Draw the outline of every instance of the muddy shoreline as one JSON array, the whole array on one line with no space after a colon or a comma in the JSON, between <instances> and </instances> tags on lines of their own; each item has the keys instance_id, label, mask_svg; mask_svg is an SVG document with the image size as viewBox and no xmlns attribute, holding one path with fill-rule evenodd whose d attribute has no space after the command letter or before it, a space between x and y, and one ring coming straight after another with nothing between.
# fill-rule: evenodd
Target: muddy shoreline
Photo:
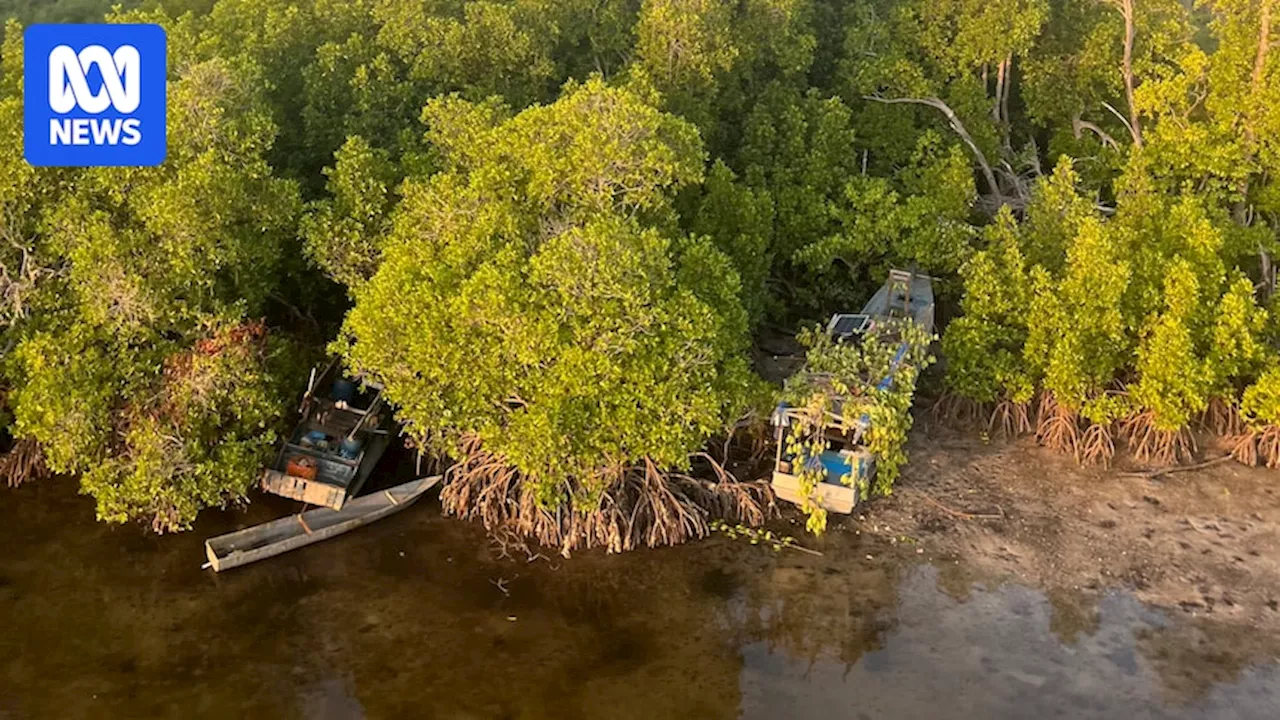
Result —
<instances>
[{"instance_id":1,"label":"muddy shoreline","mask_svg":"<svg viewBox=\"0 0 1280 720\"><path fill-rule=\"evenodd\" d=\"M858 516L841 524L841 532L853 529L891 542L904 535L931 553L957 555L995 575L1045 590L1125 588L1150 605L1280 633L1280 485L1276 471L1242 466L1234 462L1152 478L1135 477L1123 464L1111 468L1081 467L1069 457L1037 447L1031 439L985 443L972 435L927 423L914 433L910 446L911 458L893 497L868 504Z\"/></svg>"}]
</instances>

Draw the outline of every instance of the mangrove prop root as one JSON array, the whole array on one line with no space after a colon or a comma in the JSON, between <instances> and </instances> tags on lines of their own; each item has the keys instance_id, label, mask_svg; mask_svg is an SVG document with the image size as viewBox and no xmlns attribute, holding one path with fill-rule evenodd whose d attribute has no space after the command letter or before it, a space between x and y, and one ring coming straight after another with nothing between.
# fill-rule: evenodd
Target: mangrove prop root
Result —
<instances>
[{"instance_id":1,"label":"mangrove prop root","mask_svg":"<svg viewBox=\"0 0 1280 720\"><path fill-rule=\"evenodd\" d=\"M1280 426L1270 425L1260 430L1249 432L1231 439L1232 444L1231 455L1246 465L1257 466L1260 462L1270 468L1280 467Z\"/></svg>"},{"instance_id":2,"label":"mangrove prop root","mask_svg":"<svg viewBox=\"0 0 1280 720\"><path fill-rule=\"evenodd\" d=\"M1199 419L1204 428L1217 435L1230 437L1237 436L1246 432L1245 424L1236 405L1219 397L1213 397Z\"/></svg>"},{"instance_id":3,"label":"mangrove prop root","mask_svg":"<svg viewBox=\"0 0 1280 720\"><path fill-rule=\"evenodd\" d=\"M1154 412L1144 411L1130 416L1122 420L1122 430L1126 437L1130 449L1140 461L1167 465L1193 460L1196 450L1196 443L1188 427L1175 430L1163 430L1156 427Z\"/></svg>"},{"instance_id":4,"label":"mangrove prop root","mask_svg":"<svg viewBox=\"0 0 1280 720\"><path fill-rule=\"evenodd\" d=\"M1013 438L1031 432L1030 411L1027 403L1020 403L1006 400L997 404L990 416L987 427L989 435L1004 438Z\"/></svg>"},{"instance_id":5,"label":"mangrove prop root","mask_svg":"<svg viewBox=\"0 0 1280 720\"><path fill-rule=\"evenodd\" d=\"M1078 461L1084 464L1100 464L1107 468L1115 453L1113 434L1109 424L1095 424L1088 425L1080 442Z\"/></svg>"},{"instance_id":6,"label":"mangrove prop root","mask_svg":"<svg viewBox=\"0 0 1280 720\"><path fill-rule=\"evenodd\" d=\"M1258 441L1259 433L1252 431L1226 438L1229 444L1231 456L1241 463L1250 467L1258 465Z\"/></svg>"},{"instance_id":7,"label":"mangrove prop root","mask_svg":"<svg viewBox=\"0 0 1280 720\"><path fill-rule=\"evenodd\" d=\"M1047 395L1041 402L1037 416L1036 439L1042 446L1071 454L1078 457L1079 434L1078 429L1078 417L1075 411L1057 402L1052 395Z\"/></svg>"},{"instance_id":8,"label":"mangrove prop root","mask_svg":"<svg viewBox=\"0 0 1280 720\"><path fill-rule=\"evenodd\" d=\"M25 482L41 479L48 476L50 472L45 462L44 455L38 443L34 440L25 438L18 440L7 453L0 454L0 476L8 486L15 487Z\"/></svg>"},{"instance_id":9,"label":"mangrove prop root","mask_svg":"<svg viewBox=\"0 0 1280 720\"><path fill-rule=\"evenodd\" d=\"M987 413L984 404L966 397L947 392L945 392L930 406L930 413L935 422L947 426L961 428L968 428L978 423Z\"/></svg>"},{"instance_id":10,"label":"mangrove prop root","mask_svg":"<svg viewBox=\"0 0 1280 720\"><path fill-rule=\"evenodd\" d=\"M463 459L448 470L440 497L446 514L481 522L490 533L510 544L512 536L523 537L568 556L574 550L601 547L615 553L646 546L672 545L707 536L715 519L757 526L778 512L768 482L738 482L711 456L699 453L699 458L709 463L718 481L706 480L663 470L647 459L638 466L610 470L597 508L587 511L572 508L570 487L566 486L560 505L555 510L539 506L533 490L521 481L520 474L500 457L481 449L478 442L468 441L461 450Z\"/></svg>"}]
</instances>

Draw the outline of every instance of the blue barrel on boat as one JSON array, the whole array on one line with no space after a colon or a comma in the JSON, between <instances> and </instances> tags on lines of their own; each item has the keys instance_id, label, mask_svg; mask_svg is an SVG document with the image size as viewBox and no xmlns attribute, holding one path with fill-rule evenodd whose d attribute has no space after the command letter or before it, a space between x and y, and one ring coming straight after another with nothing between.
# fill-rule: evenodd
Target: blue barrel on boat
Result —
<instances>
[{"instance_id":1,"label":"blue barrel on boat","mask_svg":"<svg viewBox=\"0 0 1280 720\"><path fill-rule=\"evenodd\" d=\"M362 440L355 438L346 438L341 441L339 453L343 457L349 459L355 459L360 453L362 446Z\"/></svg>"},{"instance_id":2,"label":"blue barrel on boat","mask_svg":"<svg viewBox=\"0 0 1280 720\"><path fill-rule=\"evenodd\" d=\"M862 448L850 451L825 451L818 457L826 472L826 481L835 484L842 484L841 479L848 475L854 483L870 479L874 466L874 456L868 451Z\"/></svg>"}]
</instances>

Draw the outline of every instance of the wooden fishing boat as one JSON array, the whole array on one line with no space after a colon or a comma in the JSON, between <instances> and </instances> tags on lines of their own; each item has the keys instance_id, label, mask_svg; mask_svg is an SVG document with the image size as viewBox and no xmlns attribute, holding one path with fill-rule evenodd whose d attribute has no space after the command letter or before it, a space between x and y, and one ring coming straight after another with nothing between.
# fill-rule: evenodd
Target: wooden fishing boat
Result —
<instances>
[{"instance_id":1,"label":"wooden fishing boat","mask_svg":"<svg viewBox=\"0 0 1280 720\"><path fill-rule=\"evenodd\" d=\"M374 492L347 502L341 510L319 508L209 539L205 543L208 562L206 566L218 572L268 558L336 536L393 514L411 505L442 479L440 475L415 480L378 492Z\"/></svg>"},{"instance_id":2,"label":"wooden fishing boat","mask_svg":"<svg viewBox=\"0 0 1280 720\"><path fill-rule=\"evenodd\" d=\"M869 483L875 472L875 456L867 449L863 440L871 425L870 418L864 414L847 424L839 412L834 413L821 429L827 448L818 457L798 458L785 451L787 430L793 422L802 422L804 409L788 407L785 403L776 407L772 418L777 446L771 484L778 498L803 506L806 499L802 492L799 474L802 463L824 473L811 499L827 511L849 514L859 501L858 488ZM892 319L909 318L928 332L933 331L935 306L931 277L909 271L891 270L887 281L876 292L859 313L832 315L826 331L835 341L855 343L879 324ZM899 347L884 378L870 380L883 388L893 381L908 350L905 341ZM842 477L851 480L850 484L841 481Z\"/></svg>"},{"instance_id":3,"label":"wooden fishing boat","mask_svg":"<svg viewBox=\"0 0 1280 720\"><path fill-rule=\"evenodd\" d=\"M313 369L300 409L301 419L279 451L272 465L262 471L260 483L263 490L270 493L337 510L357 494L390 444L389 415L384 404L382 387L375 383L361 383L345 377L335 360L320 374Z\"/></svg>"}]
</instances>

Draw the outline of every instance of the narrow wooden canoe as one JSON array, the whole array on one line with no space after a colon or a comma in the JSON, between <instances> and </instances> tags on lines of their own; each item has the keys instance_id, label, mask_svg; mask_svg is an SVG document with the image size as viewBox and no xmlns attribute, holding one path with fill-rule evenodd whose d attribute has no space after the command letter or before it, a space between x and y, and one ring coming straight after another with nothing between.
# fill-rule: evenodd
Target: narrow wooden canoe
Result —
<instances>
[{"instance_id":1,"label":"narrow wooden canoe","mask_svg":"<svg viewBox=\"0 0 1280 720\"><path fill-rule=\"evenodd\" d=\"M217 572L268 558L333 537L370 523L399 511L412 504L442 479L440 475L416 480L357 498L346 503L341 510L319 508L208 539L205 543L208 565Z\"/></svg>"}]
</instances>

